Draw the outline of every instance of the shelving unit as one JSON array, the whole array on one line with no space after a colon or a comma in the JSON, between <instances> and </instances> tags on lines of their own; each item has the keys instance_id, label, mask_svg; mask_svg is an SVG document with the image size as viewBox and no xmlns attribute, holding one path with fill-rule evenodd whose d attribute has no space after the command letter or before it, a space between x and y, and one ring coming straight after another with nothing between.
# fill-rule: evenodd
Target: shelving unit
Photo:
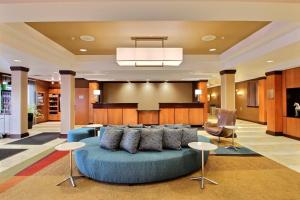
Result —
<instances>
[{"instance_id":1,"label":"shelving unit","mask_svg":"<svg viewBox=\"0 0 300 200\"><path fill-rule=\"evenodd\" d=\"M36 123L42 122L45 121L45 113L43 112L45 105L45 93L43 92L37 92L36 99L37 105L36 103L37 109L41 115L36 118Z\"/></svg>"},{"instance_id":2,"label":"shelving unit","mask_svg":"<svg viewBox=\"0 0 300 200\"><path fill-rule=\"evenodd\" d=\"M49 109L48 110L48 120L53 121L59 121L60 119L60 90L58 89L50 89L49 92L49 98L48 105Z\"/></svg>"}]
</instances>

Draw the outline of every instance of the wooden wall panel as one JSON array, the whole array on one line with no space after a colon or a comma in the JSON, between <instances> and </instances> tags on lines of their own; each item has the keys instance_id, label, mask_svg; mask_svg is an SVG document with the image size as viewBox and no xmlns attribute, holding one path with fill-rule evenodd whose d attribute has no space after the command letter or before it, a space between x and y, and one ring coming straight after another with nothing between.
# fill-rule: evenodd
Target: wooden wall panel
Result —
<instances>
[{"instance_id":1,"label":"wooden wall panel","mask_svg":"<svg viewBox=\"0 0 300 200\"><path fill-rule=\"evenodd\" d=\"M123 123L123 115L122 110L124 109L120 108L111 108L107 109L108 124L117 125L122 125Z\"/></svg>"},{"instance_id":2,"label":"wooden wall panel","mask_svg":"<svg viewBox=\"0 0 300 200\"><path fill-rule=\"evenodd\" d=\"M96 82L89 82L89 100L88 104L89 108L88 106L89 114L89 123L93 123L93 116L94 118L93 110L94 112L93 105L91 105L97 101L97 97L93 94L93 90L99 89L99 84Z\"/></svg>"},{"instance_id":3,"label":"wooden wall panel","mask_svg":"<svg viewBox=\"0 0 300 200\"><path fill-rule=\"evenodd\" d=\"M138 123L142 124L151 125L159 124L159 111L148 111L144 110L146 111L139 111L138 114Z\"/></svg>"},{"instance_id":4,"label":"wooden wall panel","mask_svg":"<svg viewBox=\"0 0 300 200\"><path fill-rule=\"evenodd\" d=\"M75 124L78 125L84 125L89 124L89 88L75 88Z\"/></svg>"},{"instance_id":5,"label":"wooden wall panel","mask_svg":"<svg viewBox=\"0 0 300 200\"><path fill-rule=\"evenodd\" d=\"M175 108L175 118L174 123L177 124L189 124L189 109L187 108Z\"/></svg>"},{"instance_id":6,"label":"wooden wall panel","mask_svg":"<svg viewBox=\"0 0 300 200\"><path fill-rule=\"evenodd\" d=\"M282 75L280 74L275 74L271 75L268 75L266 84L267 88L267 131L275 134L279 134L282 133L283 129L282 118Z\"/></svg>"},{"instance_id":7,"label":"wooden wall panel","mask_svg":"<svg viewBox=\"0 0 300 200\"><path fill-rule=\"evenodd\" d=\"M159 120L159 124L174 124L175 120L174 122L174 108L162 108L160 109Z\"/></svg>"},{"instance_id":8,"label":"wooden wall panel","mask_svg":"<svg viewBox=\"0 0 300 200\"><path fill-rule=\"evenodd\" d=\"M203 125L204 123L203 114L204 110L201 108L189 108L189 124L192 125Z\"/></svg>"},{"instance_id":9,"label":"wooden wall panel","mask_svg":"<svg viewBox=\"0 0 300 200\"><path fill-rule=\"evenodd\" d=\"M258 121L262 123L266 123L267 121L267 116L266 101L267 103L266 94L266 79L262 79L258 81L258 90L259 106L259 117Z\"/></svg>"},{"instance_id":10,"label":"wooden wall panel","mask_svg":"<svg viewBox=\"0 0 300 200\"><path fill-rule=\"evenodd\" d=\"M108 113L106 108L102 109L94 109L93 114L93 119L92 123L107 125L108 123Z\"/></svg>"},{"instance_id":11,"label":"wooden wall panel","mask_svg":"<svg viewBox=\"0 0 300 200\"><path fill-rule=\"evenodd\" d=\"M137 110L136 108L124 108L123 111L123 124L136 124L138 123L138 119Z\"/></svg>"},{"instance_id":12,"label":"wooden wall panel","mask_svg":"<svg viewBox=\"0 0 300 200\"><path fill-rule=\"evenodd\" d=\"M248 83L250 82L246 81L242 81L244 82L239 82L235 84L235 87L236 89L239 93L239 95L236 94L235 96L235 100L236 108L237 118L251 121L256 122L260 121L259 120L259 107L257 106L248 106Z\"/></svg>"},{"instance_id":13,"label":"wooden wall panel","mask_svg":"<svg viewBox=\"0 0 300 200\"><path fill-rule=\"evenodd\" d=\"M292 118L288 117L286 118L287 120L287 131L288 135L293 137L300 138L300 119L298 118Z\"/></svg>"},{"instance_id":14,"label":"wooden wall panel","mask_svg":"<svg viewBox=\"0 0 300 200\"><path fill-rule=\"evenodd\" d=\"M300 86L300 77L299 79L300 73L300 67L295 68L289 69L285 71L286 75L286 88L299 88Z\"/></svg>"}]
</instances>

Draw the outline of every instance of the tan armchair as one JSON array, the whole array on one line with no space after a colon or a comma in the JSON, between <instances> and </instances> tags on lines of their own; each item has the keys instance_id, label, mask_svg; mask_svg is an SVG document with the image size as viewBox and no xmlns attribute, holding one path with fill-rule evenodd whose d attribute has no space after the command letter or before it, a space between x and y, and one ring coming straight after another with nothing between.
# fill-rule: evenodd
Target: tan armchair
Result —
<instances>
[{"instance_id":1,"label":"tan armchair","mask_svg":"<svg viewBox=\"0 0 300 200\"><path fill-rule=\"evenodd\" d=\"M232 137L233 131L225 128L223 127L226 126L234 126L236 122L236 111L227 110L223 109L218 109L217 116L218 121L215 123L208 122L204 124L204 129L210 134L219 137L219 143L220 141L220 137L222 137L227 138Z\"/></svg>"}]
</instances>

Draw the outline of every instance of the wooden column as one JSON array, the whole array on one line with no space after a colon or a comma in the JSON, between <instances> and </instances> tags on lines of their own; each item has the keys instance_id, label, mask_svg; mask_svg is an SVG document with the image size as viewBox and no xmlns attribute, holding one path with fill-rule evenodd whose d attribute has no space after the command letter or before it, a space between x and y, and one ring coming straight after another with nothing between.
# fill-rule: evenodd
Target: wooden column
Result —
<instances>
[{"instance_id":1,"label":"wooden column","mask_svg":"<svg viewBox=\"0 0 300 200\"><path fill-rule=\"evenodd\" d=\"M61 131L62 137L66 137L68 131L74 128L75 122L75 78L76 72L69 70L60 70L59 72L61 76Z\"/></svg>"},{"instance_id":2,"label":"wooden column","mask_svg":"<svg viewBox=\"0 0 300 200\"><path fill-rule=\"evenodd\" d=\"M267 122L267 97L266 82L266 78L265 78L258 80L258 89L259 107L259 122L266 124Z\"/></svg>"},{"instance_id":3,"label":"wooden column","mask_svg":"<svg viewBox=\"0 0 300 200\"><path fill-rule=\"evenodd\" d=\"M283 129L282 116L283 118L282 97L282 72L280 71L271 71L273 72L268 72L266 73L267 79L266 78L267 98L267 134L276 135L282 135Z\"/></svg>"},{"instance_id":4,"label":"wooden column","mask_svg":"<svg viewBox=\"0 0 300 200\"><path fill-rule=\"evenodd\" d=\"M235 76L236 70L224 70L220 72L221 78L221 107L222 109L235 110Z\"/></svg>"},{"instance_id":5,"label":"wooden column","mask_svg":"<svg viewBox=\"0 0 300 200\"><path fill-rule=\"evenodd\" d=\"M12 138L20 138L25 137L29 135L28 130L28 106L27 102L28 94L28 74L29 68L24 67L20 66L13 66L11 67L10 67L12 74L12 79L11 106L11 130L9 136Z\"/></svg>"}]
</instances>

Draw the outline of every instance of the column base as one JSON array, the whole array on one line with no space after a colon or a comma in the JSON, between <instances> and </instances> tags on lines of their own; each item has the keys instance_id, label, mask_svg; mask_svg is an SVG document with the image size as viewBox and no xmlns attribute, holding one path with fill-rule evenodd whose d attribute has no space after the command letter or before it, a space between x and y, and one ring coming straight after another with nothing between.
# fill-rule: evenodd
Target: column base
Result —
<instances>
[{"instance_id":1,"label":"column base","mask_svg":"<svg viewBox=\"0 0 300 200\"><path fill-rule=\"evenodd\" d=\"M283 132L276 132L268 130L265 132L270 135L277 136L283 136Z\"/></svg>"},{"instance_id":2,"label":"column base","mask_svg":"<svg viewBox=\"0 0 300 200\"><path fill-rule=\"evenodd\" d=\"M29 134L27 131L26 133L18 134L9 134L8 137L14 139L18 139L23 138L29 136Z\"/></svg>"},{"instance_id":3,"label":"column base","mask_svg":"<svg viewBox=\"0 0 300 200\"><path fill-rule=\"evenodd\" d=\"M59 138L67 138L67 134L61 134L60 133Z\"/></svg>"}]
</instances>

